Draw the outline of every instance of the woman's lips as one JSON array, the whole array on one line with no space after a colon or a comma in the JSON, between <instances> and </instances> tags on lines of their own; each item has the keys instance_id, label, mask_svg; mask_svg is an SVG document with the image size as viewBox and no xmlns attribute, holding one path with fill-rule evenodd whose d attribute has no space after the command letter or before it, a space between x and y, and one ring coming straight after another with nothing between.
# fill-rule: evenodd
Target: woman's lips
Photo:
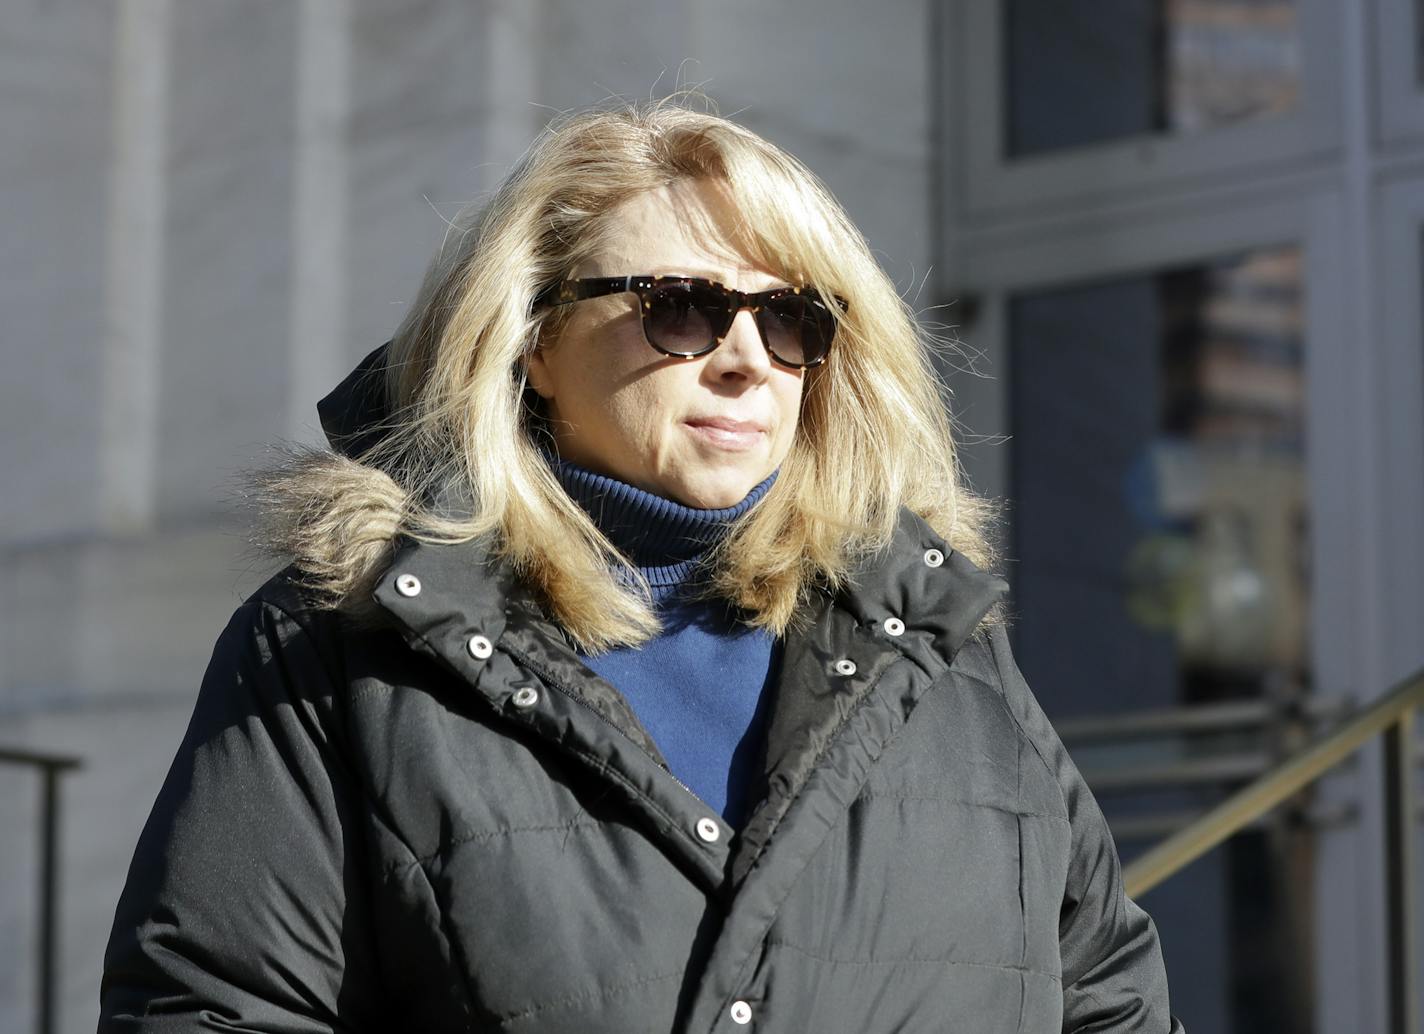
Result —
<instances>
[{"instance_id":1,"label":"woman's lips","mask_svg":"<svg viewBox=\"0 0 1424 1034\"><path fill-rule=\"evenodd\" d=\"M745 451L755 447L765 435L765 429L758 423L722 418L695 418L684 422L697 439L715 447L730 451Z\"/></svg>"}]
</instances>

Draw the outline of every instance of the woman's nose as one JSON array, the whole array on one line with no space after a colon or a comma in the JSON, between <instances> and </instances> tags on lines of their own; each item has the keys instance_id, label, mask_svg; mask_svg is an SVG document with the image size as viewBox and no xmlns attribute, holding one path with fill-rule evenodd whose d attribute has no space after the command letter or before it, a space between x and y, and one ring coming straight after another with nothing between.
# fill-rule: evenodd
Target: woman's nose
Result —
<instances>
[{"instance_id":1,"label":"woman's nose","mask_svg":"<svg viewBox=\"0 0 1424 1034\"><path fill-rule=\"evenodd\" d=\"M726 335L716 350L711 354L709 366L720 375L740 374L757 379L764 377L770 367L770 357L765 347L752 310L744 309L737 313Z\"/></svg>"}]
</instances>

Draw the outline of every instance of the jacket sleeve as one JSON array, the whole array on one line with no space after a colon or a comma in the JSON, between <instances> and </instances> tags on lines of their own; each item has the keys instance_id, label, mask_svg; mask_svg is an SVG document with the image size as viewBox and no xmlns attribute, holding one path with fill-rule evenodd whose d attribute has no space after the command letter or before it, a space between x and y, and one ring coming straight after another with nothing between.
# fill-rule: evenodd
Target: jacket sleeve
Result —
<instances>
[{"instance_id":1,"label":"jacket sleeve","mask_svg":"<svg viewBox=\"0 0 1424 1034\"><path fill-rule=\"evenodd\" d=\"M1183 1034L1182 1025L1170 1014L1167 981L1157 933L1150 917L1124 894L1118 856L1104 816L1019 671L1002 628L995 628L989 636L1009 709L1059 781L1071 826L1071 846L1059 932L1064 1002L1063 1031L1102 1034Z\"/></svg>"},{"instance_id":2,"label":"jacket sleeve","mask_svg":"<svg viewBox=\"0 0 1424 1034\"><path fill-rule=\"evenodd\" d=\"M219 640L198 696L192 720L137 845L105 955L99 1032L256 1031L298 1034L356 1029L379 1023L360 845L362 800L330 734L335 694L312 636L282 609L251 600L238 611Z\"/></svg>"}]
</instances>

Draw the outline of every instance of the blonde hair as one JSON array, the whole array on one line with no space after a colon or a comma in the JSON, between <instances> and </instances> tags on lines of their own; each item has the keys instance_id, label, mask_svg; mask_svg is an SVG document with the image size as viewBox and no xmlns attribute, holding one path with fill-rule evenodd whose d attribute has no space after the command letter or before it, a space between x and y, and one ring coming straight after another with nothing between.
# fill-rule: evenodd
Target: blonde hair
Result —
<instances>
[{"instance_id":1,"label":"blonde hair","mask_svg":"<svg viewBox=\"0 0 1424 1034\"><path fill-rule=\"evenodd\" d=\"M645 642L660 630L644 582L564 490L537 445L541 418L526 393L525 358L557 318L533 306L537 294L597 251L609 212L630 196L686 177L722 182L740 214L747 256L778 275L850 303L826 364L808 371L795 440L770 493L737 522L709 559L711 591L741 607L748 622L780 635L795 621L812 593L839 589L862 557L889 544L902 505L922 516L952 547L984 567L991 559L985 532L988 507L966 489L958 470L944 392L913 316L836 200L797 159L747 129L676 99L565 116L543 132L486 206L461 212L390 345L386 390L393 410L389 435L358 463L328 453L269 479L276 538L328 604L359 608L385 565L397 533L448 543L486 537L543 596L552 614L582 650ZM453 481L466 487L471 511L452 515L430 505L437 488Z\"/></svg>"}]
</instances>

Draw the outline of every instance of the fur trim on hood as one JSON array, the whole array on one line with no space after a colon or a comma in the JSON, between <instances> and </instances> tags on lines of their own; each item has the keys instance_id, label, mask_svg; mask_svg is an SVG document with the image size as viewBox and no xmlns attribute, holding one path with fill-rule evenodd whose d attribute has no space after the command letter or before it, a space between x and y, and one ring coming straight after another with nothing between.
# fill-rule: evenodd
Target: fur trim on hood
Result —
<instances>
[{"instance_id":1,"label":"fur trim on hood","mask_svg":"<svg viewBox=\"0 0 1424 1034\"><path fill-rule=\"evenodd\" d=\"M370 608L370 590L393 554L395 541L411 516L410 496L388 473L359 461L391 431L391 411L384 381L389 342L368 354L358 366L317 405L320 422L332 449L288 446L279 464L254 476L254 489L259 515L258 548L293 562L301 583L318 605L363 613Z\"/></svg>"}]
</instances>

